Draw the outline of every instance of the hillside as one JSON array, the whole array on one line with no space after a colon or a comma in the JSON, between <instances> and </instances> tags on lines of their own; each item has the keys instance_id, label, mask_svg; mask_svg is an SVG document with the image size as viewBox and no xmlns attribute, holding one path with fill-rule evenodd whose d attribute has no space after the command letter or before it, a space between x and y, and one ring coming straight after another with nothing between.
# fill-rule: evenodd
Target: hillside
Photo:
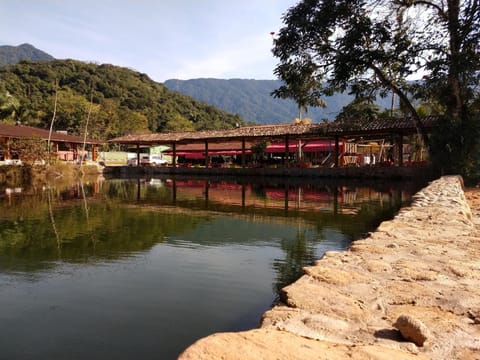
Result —
<instances>
[{"instance_id":1,"label":"hillside","mask_svg":"<svg viewBox=\"0 0 480 360\"><path fill-rule=\"evenodd\" d=\"M10 46L8 45L0 46L0 65L13 65L18 63L22 61L34 61L32 62L51 61L55 58L29 44L22 44L18 46Z\"/></svg>"},{"instance_id":2,"label":"hillside","mask_svg":"<svg viewBox=\"0 0 480 360\"><path fill-rule=\"evenodd\" d=\"M281 80L266 80L232 79L228 80L218 79L202 79L180 80L171 79L164 82L165 86L170 89L192 97L196 99L210 104L230 113L239 114L243 119L261 124L289 123L298 116L297 104L292 100L277 99L270 95L272 91L281 86ZM342 108L353 100L353 96L343 93L338 93L333 96L324 98L328 108L309 108L306 115L316 122L326 119L333 120ZM391 101L387 98L378 100L380 108L388 108Z\"/></svg>"},{"instance_id":3,"label":"hillside","mask_svg":"<svg viewBox=\"0 0 480 360\"><path fill-rule=\"evenodd\" d=\"M55 128L59 130L65 130L73 134L82 134L85 122L89 119L89 135L94 138L106 139L130 133L188 130L219 129L231 128L243 122L241 118L220 110L182 94L171 91L162 85L150 79L147 75L124 68L107 64L100 65L72 60L56 60L48 62L24 62L14 65L0 67L0 121L14 122L19 121L23 124L48 128L53 117L56 89L58 94Z\"/></svg>"}]
</instances>

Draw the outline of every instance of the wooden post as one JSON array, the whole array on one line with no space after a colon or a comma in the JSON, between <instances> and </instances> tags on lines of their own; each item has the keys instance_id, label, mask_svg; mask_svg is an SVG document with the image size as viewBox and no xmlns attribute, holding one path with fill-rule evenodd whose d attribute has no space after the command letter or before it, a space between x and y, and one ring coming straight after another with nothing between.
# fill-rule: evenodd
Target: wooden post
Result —
<instances>
[{"instance_id":1,"label":"wooden post","mask_svg":"<svg viewBox=\"0 0 480 360\"><path fill-rule=\"evenodd\" d=\"M337 136L335 136L335 141L334 158L334 164L335 168L339 167L339 159L338 161L339 155L339 137Z\"/></svg>"},{"instance_id":2,"label":"wooden post","mask_svg":"<svg viewBox=\"0 0 480 360\"><path fill-rule=\"evenodd\" d=\"M242 149L241 162L242 168L245 168L246 164L246 146L245 139L243 136L242 141Z\"/></svg>"},{"instance_id":3,"label":"wooden post","mask_svg":"<svg viewBox=\"0 0 480 360\"><path fill-rule=\"evenodd\" d=\"M398 134L397 143L398 162L398 166L403 166L403 136L402 134Z\"/></svg>"},{"instance_id":4,"label":"wooden post","mask_svg":"<svg viewBox=\"0 0 480 360\"><path fill-rule=\"evenodd\" d=\"M93 144L92 147L92 161L96 162L98 158L98 155L97 146Z\"/></svg>"},{"instance_id":5,"label":"wooden post","mask_svg":"<svg viewBox=\"0 0 480 360\"><path fill-rule=\"evenodd\" d=\"M175 141L172 145L173 152L172 153L172 165L174 169L176 168L177 164L176 157L177 159L176 152L176 145Z\"/></svg>"},{"instance_id":6,"label":"wooden post","mask_svg":"<svg viewBox=\"0 0 480 360\"><path fill-rule=\"evenodd\" d=\"M136 151L137 163L137 167L140 166L140 145L138 142L136 145Z\"/></svg>"},{"instance_id":7,"label":"wooden post","mask_svg":"<svg viewBox=\"0 0 480 360\"><path fill-rule=\"evenodd\" d=\"M285 150L284 165L285 167L289 167L289 136L287 135L285 135Z\"/></svg>"},{"instance_id":8,"label":"wooden post","mask_svg":"<svg viewBox=\"0 0 480 360\"><path fill-rule=\"evenodd\" d=\"M209 160L209 155L208 144L208 140L206 140L205 143L205 167L208 168L209 166L210 161Z\"/></svg>"}]
</instances>

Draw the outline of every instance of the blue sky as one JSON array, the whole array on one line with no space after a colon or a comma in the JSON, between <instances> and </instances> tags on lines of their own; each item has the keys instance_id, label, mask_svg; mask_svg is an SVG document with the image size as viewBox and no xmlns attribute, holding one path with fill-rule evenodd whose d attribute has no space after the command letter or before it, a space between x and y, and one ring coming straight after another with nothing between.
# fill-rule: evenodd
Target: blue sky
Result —
<instances>
[{"instance_id":1,"label":"blue sky","mask_svg":"<svg viewBox=\"0 0 480 360\"><path fill-rule=\"evenodd\" d=\"M296 4L296 0L62 0L0 0L0 45L17 45L29 43L59 59L69 58L99 63L107 63L128 67L147 74L153 79L161 82L171 78L184 79L211 77L224 78L274 79L273 70L277 61L271 53L272 43L271 31L277 31L282 25L281 17L288 9Z\"/></svg>"}]
</instances>

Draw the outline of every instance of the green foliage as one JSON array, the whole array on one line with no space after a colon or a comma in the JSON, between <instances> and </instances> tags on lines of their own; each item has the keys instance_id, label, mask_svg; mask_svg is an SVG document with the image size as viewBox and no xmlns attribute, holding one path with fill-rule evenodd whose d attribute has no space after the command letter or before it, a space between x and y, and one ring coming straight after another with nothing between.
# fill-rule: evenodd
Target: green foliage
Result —
<instances>
[{"instance_id":1,"label":"green foliage","mask_svg":"<svg viewBox=\"0 0 480 360\"><path fill-rule=\"evenodd\" d=\"M300 122L302 119L302 111L308 112L308 106L319 107L326 107L325 102L319 97L322 95L321 88L321 78L318 78L317 66L309 54L305 54L299 62L285 62L279 65L275 70L275 74L286 82L279 88L272 92L272 96L285 99L289 98L293 99L297 103Z\"/></svg>"},{"instance_id":2,"label":"green foliage","mask_svg":"<svg viewBox=\"0 0 480 360\"><path fill-rule=\"evenodd\" d=\"M311 78L322 80L323 92L327 94L350 88L359 96L384 95L391 91L398 96L403 113L410 114L424 143L435 159L429 137L424 128L410 95L427 103L437 104L437 109L443 109L448 120L435 136L436 150L442 142L450 148L450 156L443 152L438 166L445 166L467 173L471 154L475 149L476 144L469 135L472 128L470 113L478 95L478 82L480 78L480 3L476 1L449 0L444 2L401 0L303 0L287 12L283 18L285 25L279 32L272 53L281 60L275 71L288 84L292 81L288 75L298 73L297 68L304 69L301 73L308 74L312 68ZM427 81L411 83L405 81L409 76L423 74ZM445 165L445 160L455 162Z\"/></svg>"},{"instance_id":3,"label":"green foliage","mask_svg":"<svg viewBox=\"0 0 480 360\"><path fill-rule=\"evenodd\" d=\"M356 126L360 126L371 121L375 119L379 116L379 107L370 100L371 99L359 98L361 97L355 99L349 104L343 108L341 112L337 115L336 121L340 121L346 123Z\"/></svg>"},{"instance_id":4,"label":"green foliage","mask_svg":"<svg viewBox=\"0 0 480 360\"><path fill-rule=\"evenodd\" d=\"M259 142L254 145L252 145L251 150L256 157L259 158L265 155L266 148L267 148L270 143L271 142L266 141L262 141L260 142Z\"/></svg>"},{"instance_id":5,"label":"green foliage","mask_svg":"<svg viewBox=\"0 0 480 360\"><path fill-rule=\"evenodd\" d=\"M82 134L90 105L90 98L93 102L88 136L102 140L131 133L148 132L160 132L168 129L185 130L197 130L233 128L237 124L244 124L239 116L229 114L206 104L196 101L189 97L170 91L160 84L153 81L146 75L128 69L106 64L100 65L71 60L56 60L51 62L37 63L23 62L12 66L0 67L1 86L0 91L0 106L6 105L6 93L12 96L20 103L19 110L15 114L15 119L25 124L48 128L53 115L56 82L58 82L58 106L55 123L55 129L66 130L74 134ZM12 115L1 116L0 120L5 120Z\"/></svg>"},{"instance_id":6,"label":"green foliage","mask_svg":"<svg viewBox=\"0 0 480 360\"><path fill-rule=\"evenodd\" d=\"M178 115L166 123L165 128L165 130L174 132L175 131L189 131L194 130L193 124L191 120L189 120L184 117L180 115Z\"/></svg>"},{"instance_id":7,"label":"green foliage","mask_svg":"<svg viewBox=\"0 0 480 360\"><path fill-rule=\"evenodd\" d=\"M478 113L456 122L453 118L448 118L443 121L439 129L433 134L432 141L432 151L433 163L441 174L461 174L467 183L478 184L480 177L480 144L479 140L480 134L480 116Z\"/></svg>"},{"instance_id":8,"label":"green foliage","mask_svg":"<svg viewBox=\"0 0 480 360\"><path fill-rule=\"evenodd\" d=\"M18 158L22 159L22 161L29 165L33 165L35 161L47 160L47 156L48 154L46 144L43 139L13 139L9 144L10 153L18 155Z\"/></svg>"},{"instance_id":9,"label":"green foliage","mask_svg":"<svg viewBox=\"0 0 480 360\"><path fill-rule=\"evenodd\" d=\"M0 118L4 119L7 122L14 122L17 116L17 113L20 105L18 100L7 91L2 91L0 94Z\"/></svg>"}]
</instances>

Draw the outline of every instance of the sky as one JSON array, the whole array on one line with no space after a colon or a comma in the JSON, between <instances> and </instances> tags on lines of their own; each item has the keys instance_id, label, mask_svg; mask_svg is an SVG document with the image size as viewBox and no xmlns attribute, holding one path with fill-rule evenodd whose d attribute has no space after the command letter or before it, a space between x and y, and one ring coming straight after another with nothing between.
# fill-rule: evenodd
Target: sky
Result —
<instances>
[{"instance_id":1,"label":"sky","mask_svg":"<svg viewBox=\"0 0 480 360\"><path fill-rule=\"evenodd\" d=\"M282 16L288 9L296 4L297 0L62 0L0 0L0 45L17 45L28 43L58 59L73 59L101 64L106 63L127 67L146 74L154 80L162 82L168 79L216 78L275 79L273 71L278 61L271 53L273 39L271 33L279 30L282 26Z\"/></svg>"}]
</instances>

